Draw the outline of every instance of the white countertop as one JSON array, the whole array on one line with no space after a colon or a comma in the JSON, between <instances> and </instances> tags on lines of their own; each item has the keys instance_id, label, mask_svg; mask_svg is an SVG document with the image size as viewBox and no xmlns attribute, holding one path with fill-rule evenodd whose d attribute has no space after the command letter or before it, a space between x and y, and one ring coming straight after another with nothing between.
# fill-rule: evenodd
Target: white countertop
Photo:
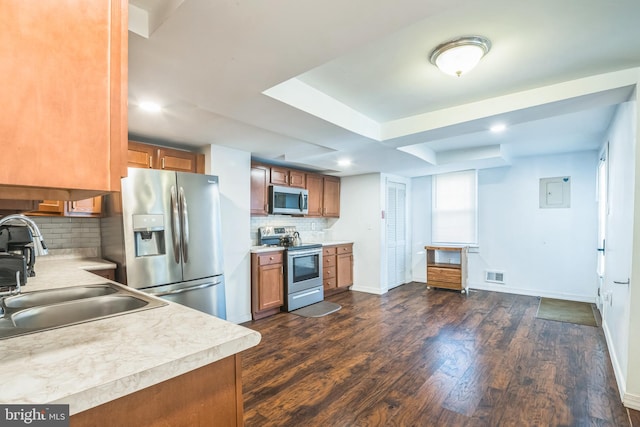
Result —
<instances>
[{"instance_id":1,"label":"white countertop","mask_svg":"<svg viewBox=\"0 0 640 427\"><path fill-rule=\"evenodd\" d=\"M250 250L251 253L257 253L278 251L282 251L286 248L277 246L271 246L260 245L256 246L252 246ZM323 246L327 246L347 244L352 244L354 241L334 241L312 242L306 242L305 240L304 244L320 244Z\"/></svg>"},{"instance_id":2,"label":"white countertop","mask_svg":"<svg viewBox=\"0 0 640 427\"><path fill-rule=\"evenodd\" d=\"M54 403L70 404L70 414L77 413L222 359L254 346L260 342L261 335L257 332L168 301L165 306L62 328L0 340L0 371L2 375L0 391L0 402L4 404L38 404ZM37 277L29 278L23 290L27 292L49 288L88 284L103 283L108 280L84 270L111 268L113 264L95 259L52 258L38 257L35 266Z\"/></svg>"}]
</instances>

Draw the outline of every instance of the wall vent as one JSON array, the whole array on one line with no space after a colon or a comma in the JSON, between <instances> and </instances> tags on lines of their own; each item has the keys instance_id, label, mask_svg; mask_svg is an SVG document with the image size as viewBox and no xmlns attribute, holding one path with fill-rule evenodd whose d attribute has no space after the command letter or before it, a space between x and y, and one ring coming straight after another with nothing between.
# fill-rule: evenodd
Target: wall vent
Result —
<instances>
[{"instance_id":1,"label":"wall vent","mask_svg":"<svg viewBox=\"0 0 640 427\"><path fill-rule=\"evenodd\" d=\"M505 284L505 273L502 271L490 270L486 270L485 273L485 281L500 284Z\"/></svg>"}]
</instances>

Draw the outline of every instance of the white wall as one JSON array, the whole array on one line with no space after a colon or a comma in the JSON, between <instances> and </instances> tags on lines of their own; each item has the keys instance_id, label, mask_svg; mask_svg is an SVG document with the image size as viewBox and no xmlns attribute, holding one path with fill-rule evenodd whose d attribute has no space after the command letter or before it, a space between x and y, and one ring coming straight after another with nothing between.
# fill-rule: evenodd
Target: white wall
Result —
<instances>
[{"instance_id":1,"label":"white wall","mask_svg":"<svg viewBox=\"0 0 640 427\"><path fill-rule=\"evenodd\" d=\"M354 242L353 252L354 258L354 284L351 290L380 294L384 293L381 280L382 276L381 263L381 231L384 227L381 217L382 208L380 195L381 187L381 174L368 174L341 178L341 211L340 218L325 231L325 240L348 240Z\"/></svg>"},{"instance_id":2,"label":"white wall","mask_svg":"<svg viewBox=\"0 0 640 427\"><path fill-rule=\"evenodd\" d=\"M431 176L412 178L412 190L410 195L411 201L411 222L412 226L411 257L411 272L413 281L426 282L426 253L424 247L431 244L431 204L432 182Z\"/></svg>"},{"instance_id":3,"label":"white wall","mask_svg":"<svg viewBox=\"0 0 640 427\"><path fill-rule=\"evenodd\" d=\"M596 256L597 235L596 182L597 152L591 151L548 156L539 156L514 159L511 166L479 171L478 194L478 224L479 250L469 255L469 286L474 288L581 301L594 302L597 294ZM571 208L543 209L539 208L539 178L571 176ZM485 269L493 269L505 272L506 285L496 285L485 281Z\"/></svg>"},{"instance_id":4,"label":"white wall","mask_svg":"<svg viewBox=\"0 0 640 427\"><path fill-rule=\"evenodd\" d=\"M250 160L250 153L216 145L210 145L210 151L207 155L207 173L219 176L220 181L222 230L225 276L227 315L227 320L234 323L240 323L251 320L250 261Z\"/></svg>"}]
</instances>

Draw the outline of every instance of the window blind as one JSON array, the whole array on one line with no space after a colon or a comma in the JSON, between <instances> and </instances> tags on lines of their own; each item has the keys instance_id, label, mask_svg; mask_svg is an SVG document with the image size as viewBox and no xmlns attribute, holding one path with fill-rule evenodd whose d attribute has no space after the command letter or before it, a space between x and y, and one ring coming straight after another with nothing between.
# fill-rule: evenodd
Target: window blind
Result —
<instances>
[{"instance_id":1,"label":"window blind","mask_svg":"<svg viewBox=\"0 0 640 427\"><path fill-rule=\"evenodd\" d=\"M440 244L456 244L477 245L477 170L472 170L434 175L432 181L432 242Z\"/></svg>"}]
</instances>

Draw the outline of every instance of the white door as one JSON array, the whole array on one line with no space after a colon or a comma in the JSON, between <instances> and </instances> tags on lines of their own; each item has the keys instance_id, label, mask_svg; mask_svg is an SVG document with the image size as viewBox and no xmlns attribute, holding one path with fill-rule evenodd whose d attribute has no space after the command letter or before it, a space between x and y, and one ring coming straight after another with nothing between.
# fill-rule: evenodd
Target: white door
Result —
<instances>
[{"instance_id":1,"label":"white door","mask_svg":"<svg viewBox=\"0 0 640 427\"><path fill-rule=\"evenodd\" d=\"M402 183L387 181L386 214L386 242L387 264L387 278L388 290L405 283L406 271L406 186Z\"/></svg>"},{"instance_id":2,"label":"white door","mask_svg":"<svg viewBox=\"0 0 640 427\"><path fill-rule=\"evenodd\" d=\"M597 264L598 286L598 296L597 301L598 307L602 312L602 299L605 270L606 238L606 227L608 211L608 145L606 145L602 153L598 164L597 175L598 226L598 249Z\"/></svg>"}]
</instances>

